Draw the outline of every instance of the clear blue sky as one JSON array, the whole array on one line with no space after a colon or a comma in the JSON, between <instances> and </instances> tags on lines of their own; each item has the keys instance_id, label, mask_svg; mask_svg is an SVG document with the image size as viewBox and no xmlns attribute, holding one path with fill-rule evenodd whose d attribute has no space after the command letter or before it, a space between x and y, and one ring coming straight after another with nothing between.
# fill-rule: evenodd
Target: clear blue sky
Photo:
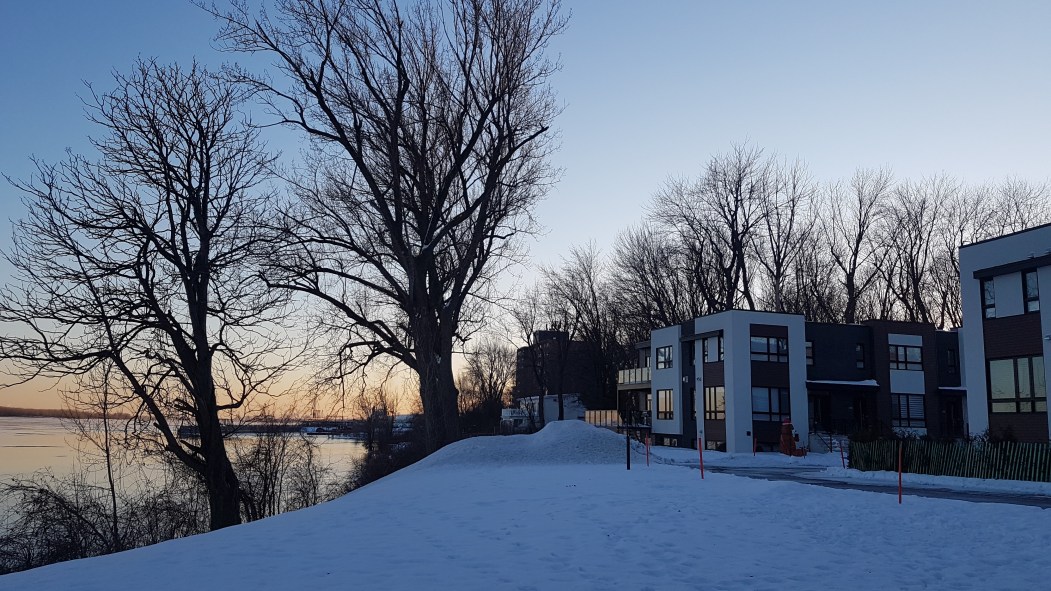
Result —
<instances>
[{"instance_id":1,"label":"clear blue sky","mask_svg":"<svg viewBox=\"0 0 1051 591\"><path fill-rule=\"evenodd\" d=\"M553 163L563 169L562 179L536 214L549 231L532 248L535 262L555 263L568 246L592 240L606 248L619 230L639 219L644 204L669 175L694 175L709 156L744 140L808 163L818 180L846 177L857 167L890 166L900 178L946 172L973 183L1012 175L1046 181L1051 153L1051 2L910 2L692 2L566 1L573 16L567 33L555 43L564 68L552 82L566 108L557 122L562 146ZM77 94L84 94L83 80L108 90L113 69L127 70L138 56L185 62L194 57L212 66L237 56L217 52L212 41L217 28L210 16L183 0L0 1L0 172L20 179L30 174L29 154L55 162L67 147L84 152L89 132ZM18 193L0 184L0 211L7 220L22 215ZM0 224L0 249L10 247L10 224ZM272 146L294 155L298 149L284 136ZM0 405L17 402L10 393L0 392Z\"/></svg>"}]
</instances>

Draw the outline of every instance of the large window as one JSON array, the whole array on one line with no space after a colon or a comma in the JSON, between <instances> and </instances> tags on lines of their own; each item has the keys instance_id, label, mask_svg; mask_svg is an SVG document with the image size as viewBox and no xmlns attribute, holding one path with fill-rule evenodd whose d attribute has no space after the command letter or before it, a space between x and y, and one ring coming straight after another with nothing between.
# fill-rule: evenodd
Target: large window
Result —
<instances>
[{"instance_id":1,"label":"large window","mask_svg":"<svg viewBox=\"0 0 1051 591\"><path fill-rule=\"evenodd\" d=\"M724 361L723 338L721 334L720 335L705 338L702 342L702 357L705 362Z\"/></svg>"},{"instance_id":2,"label":"large window","mask_svg":"<svg viewBox=\"0 0 1051 591\"><path fill-rule=\"evenodd\" d=\"M958 356L958 350L951 348L947 350L946 366L948 373L954 375L958 372L959 365Z\"/></svg>"},{"instance_id":3,"label":"large window","mask_svg":"<svg viewBox=\"0 0 1051 591\"><path fill-rule=\"evenodd\" d=\"M895 345L889 345L890 369L903 370L922 371L922 348L917 346Z\"/></svg>"},{"instance_id":4,"label":"large window","mask_svg":"<svg viewBox=\"0 0 1051 591\"><path fill-rule=\"evenodd\" d=\"M673 404L674 400L673 394L673 390L669 389L663 389L661 390L657 390L657 411L656 418L659 420L670 420L674 418L674 408Z\"/></svg>"},{"instance_id":5,"label":"large window","mask_svg":"<svg viewBox=\"0 0 1051 591\"><path fill-rule=\"evenodd\" d=\"M672 346L665 346L656 348L656 369L665 369L673 367L672 350Z\"/></svg>"},{"instance_id":6,"label":"large window","mask_svg":"<svg viewBox=\"0 0 1051 591\"><path fill-rule=\"evenodd\" d=\"M814 358L813 345L812 341L806 341L805 347L806 365L810 366L814 365Z\"/></svg>"},{"instance_id":7,"label":"large window","mask_svg":"<svg viewBox=\"0 0 1051 591\"><path fill-rule=\"evenodd\" d=\"M924 400L923 395L913 394L891 394L892 410L892 426L896 427L915 428L926 428Z\"/></svg>"},{"instance_id":8,"label":"large window","mask_svg":"<svg viewBox=\"0 0 1051 591\"><path fill-rule=\"evenodd\" d=\"M856 368L860 369L864 369L866 367L866 363L865 346L861 343L857 343L855 349L856 364Z\"/></svg>"},{"instance_id":9,"label":"large window","mask_svg":"<svg viewBox=\"0 0 1051 591\"><path fill-rule=\"evenodd\" d=\"M788 388L776 388L752 387L752 415L753 421L767 421L782 422L790 417L790 397Z\"/></svg>"},{"instance_id":10,"label":"large window","mask_svg":"<svg viewBox=\"0 0 1051 591\"><path fill-rule=\"evenodd\" d=\"M752 336L750 340L751 360L756 361L788 362L788 343L786 338L772 337Z\"/></svg>"},{"instance_id":11,"label":"large window","mask_svg":"<svg viewBox=\"0 0 1051 591\"><path fill-rule=\"evenodd\" d=\"M1022 272L1023 292L1026 312L1038 312L1040 308L1038 279L1036 270Z\"/></svg>"},{"instance_id":12,"label":"large window","mask_svg":"<svg viewBox=\"0 0 1051 591\"><path fill-rule=\"evenodd\" d=\"M1047 403L1043 356L990 360L988 366L990 408L993 413L1042 413L1047 411Z\"/></svg>"},{"instance_id":13,"label":"large window","mask_svg":"<svg viewBox=\"0 0 1051 591\"><path fill-rule=\"evenodd\" d=\"M704 390L705 399L704 418L712 420L720 420L725 419L725 391L723 386L716 386L712 387L706 387Z\"/></svg>"},{"instance_id":14,"label":"large window","mask_svg":"<svg viewBox=\"0 0 1051 591\"><path fill-rule=\"evenodd\" d=\"M983 314L984 318L995 318L995 291L993 278L981 280L981 290Z\"/></svg>"}]
</instances>

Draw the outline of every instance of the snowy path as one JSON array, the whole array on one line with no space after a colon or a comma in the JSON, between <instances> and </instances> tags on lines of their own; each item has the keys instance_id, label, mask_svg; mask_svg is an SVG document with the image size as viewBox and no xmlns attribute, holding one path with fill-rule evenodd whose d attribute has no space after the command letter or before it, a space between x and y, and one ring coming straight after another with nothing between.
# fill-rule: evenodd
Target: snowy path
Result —
<instances>
[{"instance_id":1,"label":"snowy path","mask_svg":"<svg viewBox=\"0 0 1051 591\"><path fill-rule=\"evenodd\" d=\"M418 464L331 503L251 524L111 556L68 563L1 577L0 589L67 590L299 589L318 588L403 589L701 589L740 590L765 589L1045 589L1051 576L1051 512L1031 507L913 498L901 506L889 495L712 474L701 480L697 471L636 460L631 471L623 470L623 439L578 422L551 425L535 436L478 438L456 444Z\"/></svg>"},{"instance_id":2,"label":"snowy path","mask_svg":"<svg viewBox=\"0 0 1051 591\"><path fill-rule=\"evenodd\" d=\"M877 480L861 480L839 479L829 476L821 469L801 467L712 467L710 471L763 480L794 482L829 488L865 491L896 495L898 491L896 482L881 482ZM971 502L1008 504L1029 506L1047 509L1051 507L1051 496L1042 494L978 490L956 489L935 485L919 485L911 483L903 487L903 495L956 500Z\"/></svg>"},{"instance_id":3,"label":"snowy path","mask_svg":"<svg viewBox=\"0 0 1051 591\"><path fill-rule=\"evenodd\" d=\"M766 480L787 481L839 489L849 489L897 495L897 472L864 472L840 467L842 460L838 454L811 454L804 458L789 457L778 453L736 454L705 452L705 466L710 471ZM905 473L903 495L987 503L999 503L1051 508L1051 483L937 476ZM662 447L654 447L651 452L655 462L698 469L699 463L696 450Z\"/></svg>"}]
</instances>

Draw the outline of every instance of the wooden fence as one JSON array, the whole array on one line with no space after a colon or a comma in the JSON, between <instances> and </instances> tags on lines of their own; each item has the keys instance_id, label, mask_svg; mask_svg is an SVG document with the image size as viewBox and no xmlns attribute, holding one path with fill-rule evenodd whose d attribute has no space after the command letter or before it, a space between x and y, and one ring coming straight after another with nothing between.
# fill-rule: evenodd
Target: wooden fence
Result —
<instances>
[{"instance_id":1,"label":"wooden fence","mask_svg":"<svg viewBox=\"0 0 1051 591\"><path fill-rule=\"evenodd\" d=\"M899 445L902 445L902 463L904 472L921 474L998 479L1051 482L1051 444L1006 442L1002 443L963 443L910 440L898 441L889 440L869 442L849 442L849 467L864 471L897 471Z\"/></svg>"}]
</instances>

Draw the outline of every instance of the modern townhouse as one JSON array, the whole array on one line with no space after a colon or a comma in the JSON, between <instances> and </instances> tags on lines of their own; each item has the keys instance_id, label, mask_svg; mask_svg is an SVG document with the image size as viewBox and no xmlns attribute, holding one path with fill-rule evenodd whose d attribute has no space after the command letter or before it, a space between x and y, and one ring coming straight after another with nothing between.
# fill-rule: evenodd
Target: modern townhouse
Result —
<instances>
[{"instance_id":1,"label":"modern townhouse","mask_svg":"<svg viewBox=\"0 0 1051 591\"><path fill-rule=\"evenodd\" d=\"M1051 225L1045 225L961 247L959 256L963 320L963 360L970 433L976 434L988 433L995 437L1007 437L1026 442L1047 442L1049 433L1046 386L1049 376L1044 360L1051 351Z\"/></svg>"},{"instance_id":2,"label":"modern townhouse","mask_svg":"<svg viewBox=\"0 0 1051 591\"><path fill-rule=\"evenodd\" d=\"M850 433L887 428L942 437L958 437L966 433L966 403L962 387L958 338L955 332L935 330L933 326L915 323L880 321L851 325L806 322L802 315L730 310L652 331L650 340L640 344L637 367L620 371L618 406L626 422L648 424L657 443L695 448L700 441L706 448L738 452L777 447L783 422L792 422L802 446L808 445L811 433Z\"/></svg>"}]
</instances>

